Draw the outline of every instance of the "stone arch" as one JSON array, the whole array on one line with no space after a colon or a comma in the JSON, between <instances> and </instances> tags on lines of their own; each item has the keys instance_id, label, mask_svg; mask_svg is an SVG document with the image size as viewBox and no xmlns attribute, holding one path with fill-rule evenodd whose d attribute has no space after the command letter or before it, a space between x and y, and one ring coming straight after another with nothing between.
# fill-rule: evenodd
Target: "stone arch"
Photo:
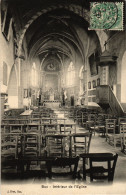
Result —
<instances>
[{"instance_id":1,"label":"stone arch","mask_svg":"<svg viewBox=\"0 0 126 195\"><path fill-rule=\"evenodd\" d=\"M20 55L21 51L21 47L24 36L26 32L29 27L37 18L43 14L48 13L46 12L52 11L58 9L62 9L62 8L70 11L75 13L76 14L77 14L82 17L87 21L89 22L89 11L85 9L84 8L82 12L82 8L81 6L77 6L72 4L71 5L67 6L69 5L59 5L51 6L45 9L44 8L40 11L36 12L36 14L32 16L33 17L29 20L28 20L20 34L18 44L18 55Z\"/></svg>"},{"instance_id":2,"label":"stone arch","mask_svg":"<svg viewBox=\"0 0 126 195\"><path fill-rule=\"evenodd\" d=\"M121 72L121 101L122 103L126 103L126 79L125 81L126 77L126 51L125 51L122 59Z\"/></svg>"},{"instance_id":3,"label":"stone arch","mask_svg":"<svg viewBox=\"0 0 126 195\"><path fill-rule=\"evenodd\" d=\"M8 95L8 102L10 106L10 108L17 108L18 106L18 83L17 76L16 72L15 65L13 65L11 70L8 84L8 91L7 89Z\"/></svg>"}]
</instances>

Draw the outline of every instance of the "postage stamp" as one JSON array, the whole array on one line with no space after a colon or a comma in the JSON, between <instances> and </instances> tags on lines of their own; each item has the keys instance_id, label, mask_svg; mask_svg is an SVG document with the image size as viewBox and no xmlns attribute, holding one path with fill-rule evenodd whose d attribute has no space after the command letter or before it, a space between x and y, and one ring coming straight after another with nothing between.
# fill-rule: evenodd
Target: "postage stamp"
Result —
<instances>
[{"instance_id":1,"label":"postage stamp","mask_svg":"<svg viewBox=\"0 0 126 195\"><path fill-rule=\"evenodd\" d=\"M122 2L90 2L90 25L89 30L102 30L106 29L111 30L123 30L123 9L124 3Z\"/></svg>"}]
</instances>

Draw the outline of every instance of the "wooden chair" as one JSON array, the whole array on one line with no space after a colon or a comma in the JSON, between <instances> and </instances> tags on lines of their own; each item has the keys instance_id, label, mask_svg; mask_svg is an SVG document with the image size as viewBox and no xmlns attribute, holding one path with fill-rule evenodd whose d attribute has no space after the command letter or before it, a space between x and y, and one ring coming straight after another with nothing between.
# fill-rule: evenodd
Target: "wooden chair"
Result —
<instances>
[{"instance_id":1,"label":"wooden chair","mask_svg":"<svg viewBox=\"0 0 126 195\"><path fill-rule=\"evenodd\" d=\"M66 127L68 128L62 128L60 131L61 134L67 134L68 135L72 133L73 131L74 133L74 129L70 127Z\"/></svg>"},{"instance_id":2,"label":"wooden chair","mask_svg":"<svg viewBox=\"0 0 126 195\"><path fill-rule=\"evenodd\" d=\"M17 158L18 152L18 136L16 135L3 134L2 136L1 151L1 156L4 157L13 158Z\"/></svg>"},{"instance_id":3,"label":"wooden chair","mask_svg":"<svg viewBox=\"0 0 126 195\"><path fill-rule=\"evenodd\" d=\"M30 156L35 157L33 156L38 156L40 152L40 145L39 141L40 143L39 135L36 133L31 133L27 134L24 134L23 137L23 143L22 141L23 145L23 152L22 156Z\"/></svg>"},{"instance_id":4,"label":"wooden chair","mask_svg":"<svg viewBox=\"0 0 126 195\"><path fill-rule=\"evenodd\" d=\"M89 114L88 116L88 120L86 122L86 129L90 131L88 132L93 132L95 136L95 132L96 118L96 114Z\"/></svg>"},{"instance_id":5,"label":"wooden chair","mask_svg":"<svg viewBox=\"0 0 126 195\"><path fill-rule=\"evenodd\" d=\"M44 117L50 117L50 113L48 112L42 112L41 114L41 118Z\"/></svg>"},{"instance_id":6,"label":"wooden chair","mask_svg":"<svg viewBox=\"0 0 126 195\"><path fill-rule=\"evenodd\" d=\"M119 117L118 120L118 130L120 133L120 126L122 123L126 123L126 117Z\"/></svg>"},{"instance_id":7,"label":"wooden chair","mask_svg":"<svg viewBox=\"0 0 126 195\"><path fill-rule=\"evenodd\" d=\"M48 118L44 117L46 118L41 118L41 124L50 124L50 118Z\"/></svg>"},{"instance_id":8,"label":"wooden chair","mask_svg":"<svg viewBox=\"0 0 126 195\"><path fill-rule=\"evenodd\" d=\"M81 109L77 109L79 110L76 110L75 118L74 121L76 121L79 125L81 123L82 119L82 114Z\"/></svg>"},{"instance_id":9,"label":"wooden chair","mask_svg":"<svg viewBox=\"0 0 126 195\"><path fill-rule=\"evenodd\" d=\"M69 174L73 176L72 177L71 179L75 179L77 174L77 169L78 165L79 157L68 158L62 157L60 158L56 158L55 160L51 161L47 161L46 165L47 167L49 178L53 178L52 177L54 174L58 176L65 176L69 177L68 176ZM60 167L60 170L58 171L53 172L53 170L52 172L53 167L58 168ZM74 166L73 168L73 172L71 169L72 165ZM68 167L69 171L68 173L67 169ZM63 178L64 181L64 177Z\"/></svg>"},{"instance_id":10,"label":"wooden chair","mask_svg":"<svg viewBox=\"0 0 126 195\"><path fill-rule=\"evenodd\" d=\"M98 133L100 134L98 135L105 136L105 118L104 114L99 114L97 117L95 127L95 131Z\"/></svg>"},{"instance_id":11,"label":"wooden chair","mask_svg":"<svg viewBox=\"0 0 126 195\"><path fill-rule=\"evenodd\" d=\"M27 125L21 124L4 124L2 125L1 126L2 132L7 133L21 133L26 129L25 126Z\"/></svg>"},{"instance_id":12,"label":"wooden chair","mask_svg":"<svg viewBox=\"0 0 126 195\"><path fill-rule=\"evenodd\" d=\"M36 123L28 123L26 127L27 134L28 133L40 133L40 124Z\"/></svg>"},{"instance_id":13,"label":"wooden chair","mask_svg":"<svg viewBox=\"0 0 126 195\"><path fill-rule=\"evenodd\" d=\"M46 135L45 136L45 147L46 145L47 156L48 156L51 157L49 156L57 157L61 157L65 156L65 138L68 136L64 134L48 134Z\"/></svg>"},{"instance_id":14,"label":"wooden chair","mask_svg":"<svg viewBox=\"0 0 126 195\"><path fill-rule=\"evenodd\" d=\"M118 121L119 126L121 123L126 123L126 117L120 117L119 116Z\"/></svg>"},{"instance_id":15,"label":"wooden chair","mask_svg":"<svg viewBox=\"0 0 126 195\"><path fill-rule=\"evenodd\" d=\"M72 134L73 139L72 146L72 150L75 155L75 156L80 154L81 153L85 153L83 152L88 153L89 151L91 142L92 134L90 133L74 133L76 134Z\"/></svg>"},{"instance_id":16,"label":"wooden chair","mask_svg":"<svg viewBox=\"0 0 126 195\"><path fill-rule=\"evenodd\" d=\"M110 142L108 143L115 146L113 147L116 147L117 143L120 142L121 136L120 138L120 134L116 132L116 124L117 120L115 119L108 119L104 120L106 121L106 141Z\"/></svg>"},{"instance_id":17,"label":"wooden chair","mask_svg":"<svg viewBox=\"0 0 126 195\"><path fill-rule=\"evenodd\" d=\"M82 115L82 126L85 127L86 127L86 121L88 121L88 114L85 112L83 112Z\"/></svg>"},{"instance_id":18,"label":"wooden chair","mask_svg":"<svg viewBox=\"0 0 126 195\"><path fill-rule=\"evenodd\" d=\"M40 118L41 116L42 115L38 112L33 113L31 114L31 118Z\"/></svg>"},{"instance_id":19,"label":"wooden chair","mask_svg":"<svg viewBox=\"0 0 126 195\"><path fill-rule=\"evenodd\" d=\"M29 123L32 123L41 124L41 119L39 118L30 118L29 121Z\"/></svg>"},{"instance_id":20,"label":"wooden chair","mask_svg":"<svg viewBox=\"0 0 126 195\"><path fill-rule=\"evenodd\" d=\"M58 132L58 125L56 124L42 124L42 126L41 126L43 134L44 134L48 133L46 132L49 131L53 130L54 131L55 129L55 132Z\"/></svg>"},{"instance_id":21,"label":"wooden chair","mask_svg":"<svg viewBox=\"0 0 126 195\"><path fill-rule=\"evenodd\" d=\"M115 169L118 156L118 154L113 155L110 153L106 154L108 153L98 153L96 154L92 154L89 159L89 163L90 165L89 169L90 177L90 181L92 182L96 180L96 181L100 181L108 179L106 180L109 182L113 182Z\"/></svg>"},{"instance_id":22,"label":"wooden chair","mask_svg":"<svg viewBox=\"0 0 126 195\"><path fill-rule=\"evenodd\" d=\"M63 123L65 124L61 123L62 124L58 124L58 125L60 132L61 133L65 132L64 133L66 132L67 134L68 130L71 130L69 129L73 130L70 132L76 132L76 123Z\"/></svg>"},{"instance_id":23,"label":"wooden chair","mask_svg":"<svg viewBox=\"0 0 126 195\"><path fill-rule=\"evenodd\" d=\"M54 127L47 127L45 128L45 132L46 136L48 134L56 134L57 132L56 128Z\"/></svg>"},{"instance_id":24,"label":"wooden chair","mask_svg":"<svg viewBox=\"0 0 126 195\"><path fill-rule=\"evenodd\" d=\"M17 173L17 169L18 163L17 164L18 158L18 136L3 134L2 136L1 151L1 171L2 176L4 175L8 175L8 174L12 177L13 172L14 173Z\"/></svg>"},{"instance_id":25,"label":"wooden chair","mask_svg":"<svg viewBox=\"0 0 126 195\"><path fill-rule=\"evenodd\" d=\"M126 153L126 123L121 123L120 126L121 142L121 151L125 153Z\"/></svg>"},{"instance_id":26,"label":"wooden chair","mask_svg":"<svg viewBox=\"0 0 126 195\"><path fill-rule=\"evenodd\" d=\"M72 118L73 120L75 115L74 112L74 108L72 106L70 109L69 107L68 116L65 116L71 119Z\"/></svg>"}]
</instances>

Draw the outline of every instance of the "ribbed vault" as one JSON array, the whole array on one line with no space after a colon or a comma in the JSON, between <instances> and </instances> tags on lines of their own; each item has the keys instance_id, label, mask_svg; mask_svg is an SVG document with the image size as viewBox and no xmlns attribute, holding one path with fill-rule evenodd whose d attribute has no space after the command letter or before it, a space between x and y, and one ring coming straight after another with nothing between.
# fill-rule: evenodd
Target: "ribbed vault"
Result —
<instances>
[{"instance_id":1,"label":"ribbed vault","mask_svg":"<svg viewBox=\"0 0 126 195\"><path fill-rule=\"evenodd\" d=\"M88 37L91 38L92 34L96 34L95 30L92 32L88 31L89 23L89 2L82 0L73 0L75 1L69 0L64 1L62 0L54 0L53 2L49 0L38 1L30 0L28 3L24 0L11 0L8 1L13 8L19 12L20 18L20 26L16 24L16 14L15 17L15 29L17 33L17 43L18 49L17 53L19 57L22 53L23 43L25 40L27 44L27 54L28 60L32 61L36 57L40 58L41 65L46 63L48 59L58 60L60 65L63 65L65 59L69 58L72 61L76 63L76 57L77 55L83 65L85 62L85 56L86 54ZM83 37L87 36L84 41L82 41Z\"/></svg>"}]
</instances>

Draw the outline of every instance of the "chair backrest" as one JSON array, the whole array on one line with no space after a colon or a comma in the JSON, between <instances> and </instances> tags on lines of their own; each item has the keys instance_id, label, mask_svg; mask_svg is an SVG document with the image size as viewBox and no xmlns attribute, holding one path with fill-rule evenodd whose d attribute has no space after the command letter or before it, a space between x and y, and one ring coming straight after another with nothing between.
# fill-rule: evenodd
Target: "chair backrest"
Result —
<instances>
[{"instance_id":1,"label":"chair backrest","mask_svg":"<svg viewBox=\"0 0 126 195\"><path fill-rule=\"evenodd\" d=\"M126 134L126 123L122 123L121 125L120 123L120 133L122 134Z\"/></svg>"},{"instance_id":2,"label":"chair backrest","mask_svg":"<svg viewBox=\"0 0 126 195\"><path fill-rule=\"evenodd\" d=\"M93 179L100 180L106 179L110 182L112 182L113 181L115 169L118 156L118 154L113 155L112 153L99 153L98 155L98 152L95 156L93 153L92 157L91 155L89 159L90 165L90 180L93 181Z\"/></svg>"},{"instance_id":3,"label":"chair backrest","mask_svg":"<svg viewBox=\"0 0 126 195\"><path fill-rule=\"evenodd\" d=\"M116 119L107 119L105 120L106 126L106 134L115 134L116 126Z\"/></svg>"},{"instance_id":4,"label":"chair backrest","mask_svg":"<svg viewBox=\"0 0 126 195\"><path fill-rule=\"evenodd\" d=\"M49 127L45 128L45 134L56 134L57 132L58 131L54 128L56 127L48 128Z\"/></svg>"},{"instance_id":5,"label":"chair backrest","mask_svg":"<svg viewBox=\"0 0 126 195\"><path fill-rule=\"evenodd\" d=\"M79 110L76 110L76 119L78 117L82 117L82 113L81 109L77 109Z\"/></svg>"},{"instance_id":6,"label":"chair backrest","mask_svg":"<svg viewBox=\"0 0 126 195\"><path fill-rule=\"evenodd\" d=\"M28 124L26 127L27 132L30 133L30 132L33 133L31 132L35 133L39 133L40 131L40 124L34 123L30 123L32 124Z\"/></svg>"},{"instance_id":7,"label":"chair backrest","mask_svg":"<svg viewBox=\"0 0 126 195\"><path fill-rule=\"evenodd\" d=\"M79 149L79 153L86 152L84 153L88 153L90 148L91 141L92 135L92 133L77 133L73 134L73 145L75 149L75 153L77 154L77 149ZM83 151L80 150L81 147Z\"/></svg>"},{"instance_id":8,"label":"chair backrest","mask_svg":"<svg viewBox=\"0 0 126 195\"><path fill-rule=\"evenodd\" d=\"M99 114L97 118L97 122L96 120L97 125L105 125L105 119L104 115L100 114Z\"/></svg>"},{"instance_id":9,"label":"chair backrest","mask_svg":"<svg viewBox=\"0 0 126 195\"><path fill-rule=\"evenodd\" d=\"M119 133L120 131L120 126L122 123L126 123L126 117L120 117L119 116L118 121Z\"/></svg>"},{"instance_id":10,"label":"chair backrest","mask_svg":"<svg viewBox=\"0 0 126 195\"><path fill-rule=\"evenodd\" d=\"M94 121L95 123L97 116L96 114L89 114L88 117L88 121Z\"/></svg>"},{"instance_id":11,"label":"chair backrest","mask_svg":"<svg viewBox=\"0 0 126 195\"><path fill-rule=\"evenodd\" d=\"M25 156L30 156L35 157L33 156L38 156L39 152L39 137L37 133L31 134L33 133L29 134L23 135L23 148L22 155Z\"/></svg>"},{"instance_id":12,"label":"chair backrest","mask_svg":"<svg viewBox=\"0 0 126 195\"><path fill-rule=\"evenodd\" d=\"M1 157L7 158L6 157L9 159L9 158L13 158L16 159L18 154L18 137L16 134L15 136L11 135L2 135L1 146Z\"/></svg>"},{"instance_id":13,"label":"chair backrest","mask_svg":"<svg viewBox=\"0 0 126 195\"><path fill-rule=\"evenodd\" d=\"M61 129L60 133L61 131L61 134L68 134L68 135L72 133L73 131L74 133L74 129L70 127L62 129Z\"/></svg>"},{"instance_id":14,"label":"chair backrest","mask_svg":"<svg viewBox=\"0 0 126 195\"><path fill-rule=\"evenodd\" d=\"M125 123L126 123L126 117L119 117L118 120L118 124Z\"/></svg>"},{"instance_id":15,"label":"chair backrest","mask_svg":"<svg viewBox=\"0 0 126 195\"><path fill-rule=\"evenodd\" d=\"M88 114L86 112L82 112L82 118L85 123L88 119Z\"/></svg>"},{"instance_id":16,"label":"chair backrest","mask_svg":"<svg viewBox=\"0 0 126 195\"><path fill-rule=\"evenodd\" d=\"M120 123L120 133L122 136L122 140L121 140L123 151L125 147L123 146L126 146L126 123L122 123L121 125Z\"/></svg>"},{"instance_id":17,"label":"chair backrest","mask_svg":"<svg viewBox=\"0 0 126 195\"><path fill-rule=\"evenodd\" d=\"M31 118L40 118L41 114L40 116L40 113L32 113Z\"/></svg>"},{"instance_id":18,"label":"chair backrest","mask_svg":"<svg viewBox=\"0 0 126 195\"><path fill-rule=\"evenodd\" d=\"M48 118L41 118L41 124L50 124L50 119Z\"/></svg>"},{"instance_id":19,"label":"chair backrest","mask_svg":"<svg viewBox=\"0 0 126 195\"><path fill-rule=\"evenodd\" d=\"M49 134L45 136L45 143L47 155L47 156L51 157L49 156L58 157L63 157L65 154L65 138L68 136L63 135L59 134L61 135Z\"/></svg>"},{"instance_id":20,"label":"chair backrest","mask_svg":"<svg viewBox=\"0 0 126 195\"><path fill-rule=\"evenodd\" d=\"M41 119L39 118L30 118L29 121L31 123L35 123L40 124L41 123Z\"/></svg>"}]
</instances>

